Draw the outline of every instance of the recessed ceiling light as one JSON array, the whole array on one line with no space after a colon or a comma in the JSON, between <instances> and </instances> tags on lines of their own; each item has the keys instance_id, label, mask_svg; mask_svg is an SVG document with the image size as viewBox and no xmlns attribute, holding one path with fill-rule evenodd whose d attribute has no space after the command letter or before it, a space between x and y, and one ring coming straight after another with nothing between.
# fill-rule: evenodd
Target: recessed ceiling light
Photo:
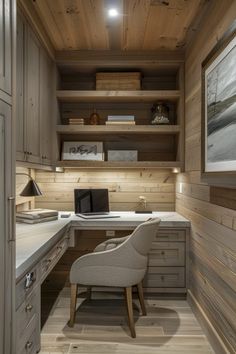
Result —
<instances>
[{"instance_id":1,"label":"recessed ceiling light","mask_svg":"<svg viewBox=\"0 0 236 354\"><path fill-rule=\"evenodd\" d=\"M111 17L117 17L119 14L117 9L113 8L112 8L108 10L108 16Z\"/></svg>"}]
</instances>

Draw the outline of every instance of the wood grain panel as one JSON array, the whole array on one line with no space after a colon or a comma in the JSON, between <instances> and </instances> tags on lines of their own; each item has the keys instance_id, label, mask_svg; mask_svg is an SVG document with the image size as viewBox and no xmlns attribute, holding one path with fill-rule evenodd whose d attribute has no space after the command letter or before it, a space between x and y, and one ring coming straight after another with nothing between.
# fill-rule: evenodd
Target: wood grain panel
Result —
<instances>
[{"instance_id":1,"label":"wood grain panel","mask_svg":"<svg viewBox=\"0 0 236 354\"><path fill-rule=\"evenodd\" d=\"M32 3L36 13L41 20L53 45L56 50L93 50L120 49L127 51L149 49L149 50L168 49L173 50L184 46L187 34L194 28L195 20L202 16L205 11L207 0L172 0L166 1L140 0L115 0L111 1L101 0L84 1L80 0L60 0L56 1L46 0L39 0ZM106 11L112 6L116 7L119 11L120 15L116 18L109 18ZM27 0L21 0L25 7L27 7Z\"/></svg>"},{"instance_id":2,"label":"wood grain panel","mask_svg":"<svg viewBox=\"0 0 236 354\"><path fill-rule=\"evenodd\" d=\"M65 169L65 173L53 173L42 171L36 171L36 180L44 195L36 200L36 207L48 207L59 210L74 210L74 198L73 193L76 188L109 188L110 206L111 210L137 210L140 208L139 201L139 196L142 195L146 197L147 203L147 209L154 210L174 210L175 206L175 175L171 172L167 170L154 171L146 169L135 169L134 171L124 170L126 169L105 171L95 169L92 174L89 170L76 170Z\"/></svg>"},{"instance_id":3,"label":"wood grain panel","mask_svg":"<svg viewBox=\"0 0 236 354\"><path fill-rule=\"evenodd\" d=\"M196 34L187 48L185 68L185 89L186 94L185 101L185 141L186 173L178 175L176 186L176 210L190 220L192 225L190 241L190 292L198 303L194 305L196 311L203 314L206 318L205 325L210 322L226 347L229 353L235 353L236 349L235 335L236 331L235 325L236 311L235 303L236 293L236 225L235 198L235 190L211 187L201 181L201 149L200 145L201 135L201 63L235 18L236 8L235 1L227 0L211 2L210 11L206 17L201 23L201 30ZM215 336L209 336L216 352L220 351ZM214 332L209 329L208 334Z\"/></svg>"}]
</instances>

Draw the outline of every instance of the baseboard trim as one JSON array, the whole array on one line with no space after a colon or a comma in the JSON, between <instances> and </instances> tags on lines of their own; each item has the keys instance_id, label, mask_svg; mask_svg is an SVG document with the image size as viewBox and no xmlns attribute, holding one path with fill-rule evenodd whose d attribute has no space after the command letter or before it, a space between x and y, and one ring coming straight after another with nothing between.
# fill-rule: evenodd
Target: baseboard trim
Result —
<instances>
[{"instance_id":1,"label":"baseboard trim","mask_svg":"<svg viewBox=\"0 0 236 354\"><path fill-rule=\"evenodd\" d=\"M187 300L195 315L203 329L210 343L216 354L230 354L230 352L227 348L217 332L211 323L209 319L199 303L195 297L192 293L191 290L188 290L187 295Z\"/></svg>"}]
</instances>

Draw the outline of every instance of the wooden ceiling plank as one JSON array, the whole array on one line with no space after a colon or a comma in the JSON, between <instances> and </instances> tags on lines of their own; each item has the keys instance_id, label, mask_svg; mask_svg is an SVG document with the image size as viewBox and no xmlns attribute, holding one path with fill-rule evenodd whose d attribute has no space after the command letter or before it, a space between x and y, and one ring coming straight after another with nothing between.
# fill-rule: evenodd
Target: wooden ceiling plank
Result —
<instances>
[{"instance_id":1,"label":"wooden ceiling plank","mask_svg":"<svg viewBox=\"0 0 236 354\"><path fill-rule=\"evenodd\" d=\"M150 7L149 0L124 0L124 16L123 37L123 41L122 50L137 50L142 48L148 16L149 11Z\"/></svg>"},{"instance_id":2,"label":"wooden ceiling plank","mask_svg":"<svg viewBox=\"0 0 236 354\"><path fill-rule=\"evenodd\" d=\"M104 1L102 0L91 0L87 1L81 1L81 6L83 10L83 15L84 31L88 33L90 45L90 49L94 50L99 49L109 49L109 43L107 31L106 26L105 14Z\"/></svg>"},{"instance_id":3,"label":"wooden ceiling plank","mask_svg":"<svg viewBox=\"0 0 236 354\"><path fill-rule=\"evenodd\" d=\"M57 23L56 25L55 19L51 11L51 9L47 1L48 0L39 0L33 2L33 5L38 13L45 28L45 29L48 33L53 45L56 50L58 50L62 49L61 43L62 41L62 37L60 32L60 28L58 28Z\"/></svg>"}]
</instances>

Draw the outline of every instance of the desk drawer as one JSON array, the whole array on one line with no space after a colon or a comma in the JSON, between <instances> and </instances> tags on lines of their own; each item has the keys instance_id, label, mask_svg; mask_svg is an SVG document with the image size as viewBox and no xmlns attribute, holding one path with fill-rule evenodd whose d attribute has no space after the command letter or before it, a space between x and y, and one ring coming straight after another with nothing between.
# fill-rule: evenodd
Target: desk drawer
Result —
<instances>
[{"instance_id":1,"label":"desk drawer","mask_svg":"<svg viewBox=\"0 0 236 354\"><path fill-rule=\"evenodd\" d=\"M20 342L17 346L17 353L22 354L35 354L39 352L40 346L40 336L39 317L35 315L27 327L24 334Z\"/></svg>"},{"instance_id":2,"label":"desk drawer","mask_svg":"<svg viewBox=\"0 0 236 354\"><path fill-rule=\"evenodd\" d=\"M183 267L148 267L148 271L144 279L143 286L145 287L156 288L160 287L161 288L178 288L185 287L185 268Z\"/></svg>"},{"instance_id":3,"label":"desk drawer","mask_svg":"<svg viewBox=\"0 0 236 354\"><path fill-rule=\"evenodd\" d=\"M152 245L151 249L149 252L149 256L148 265L151 266L184 266L185 264L185 243L181 242L153 242Z\"/></svg>"},{"instance_id":4,"label":"desk drawer","mask_svg":"<svg viewBox=\"0 0 236 354\"><path fill-rule=\"evenodd\" d=\"M39 280L38 268L37 267L33 267L31 271L26 274L16 285L16 309L18 309L18 308L31 293L35 288Z\"/></svg>"},{"instance_id":5,"label":"desk drawer","mask_svg":"<svg viewBox=\"0 0 236 354\"><path fill-rule=\"evenodd\" d=\"M69 237L66 233L66 236L60 241L58 243L43 259L40 264L41 276L41 282L43 282L43 281L51 271L61 257L67 249L69 244Z\"/></svg>"},{"instance_id":6,"label":"desk drawer","mask_svg":"<svg viewBox=\"0 0 236 354\"><path fill-rule=\"evenodd\" d=\"M40 308L40 286L37 286L31 294L27 299L19 308L16 313L16 343L19 343L21 339L24 334L25 330L29 323L35 315L39 316Z\"/></svg>"},{"instance_id":7,"label":"desk drawer","mask_svg":"<svg viewBox=\"0 0 236 354\"><path fill-rule=\"evenodd\" d=\"M179 242L183 241L182 242L186 240L186 234L185 230L171 229L164 229L160 228L157 232L154 240L160 242L168 242L170 241Z\"/></svg>"}]
</instances>

